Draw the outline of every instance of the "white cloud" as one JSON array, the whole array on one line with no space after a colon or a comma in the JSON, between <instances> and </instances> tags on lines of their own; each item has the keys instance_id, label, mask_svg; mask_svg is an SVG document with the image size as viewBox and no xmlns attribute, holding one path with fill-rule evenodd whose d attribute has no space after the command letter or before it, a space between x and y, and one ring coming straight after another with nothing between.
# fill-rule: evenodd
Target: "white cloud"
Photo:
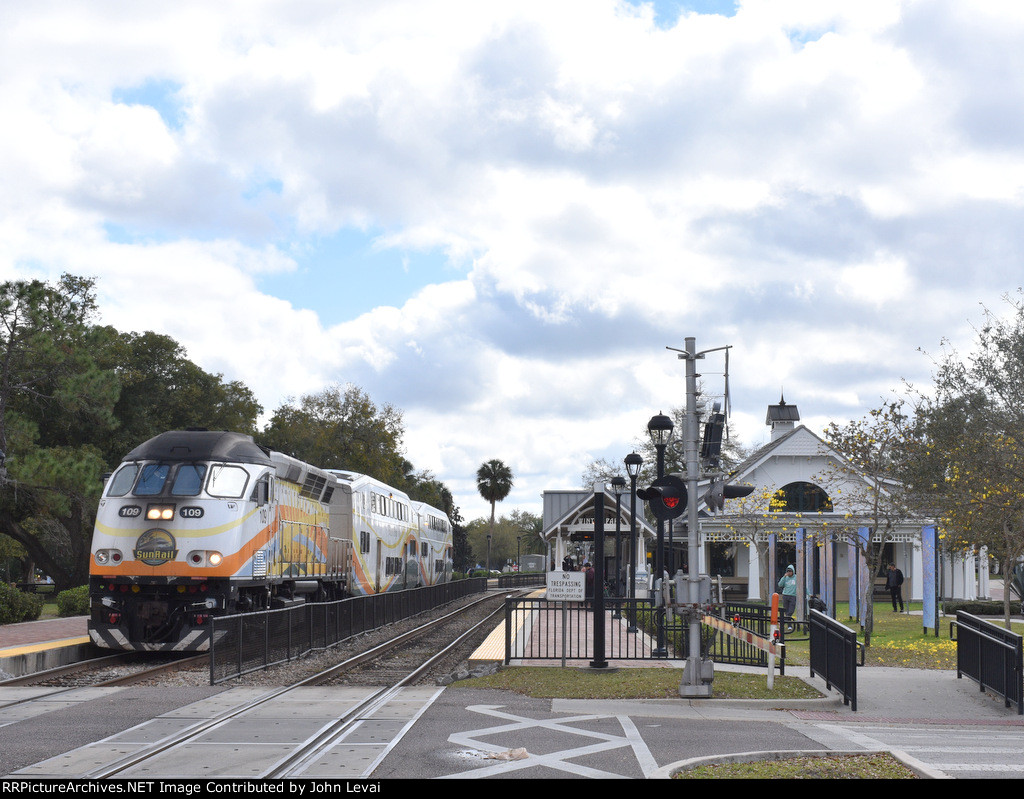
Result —
<instances>
[{"instance_id":1,"label":"white cloud","mask_svg":"<svg viewBox=\"0 0 1024 799\"><path fill-rule=\"evenodd\" d=\"M6 278L75 272L98 277L104 321L123 329L156 329L177 338L200 365L251 385L267 407L334 381L352 381L406 411L410 459L450 483L470 516L483 512L471 479L480 461L501 456L523 476L511 501L537 510L541 489L579 478L589 458L629 447L652 413L682 404L682 366L667 349L693 334L701 346L733 345L733 407L745 441L762 437L764 407L783 390L810 420L855 415L903 378L927 376L929 363L915 350L948 335L966 342L966 320L1015 284L1023 244L1018 222L1024 176L1024 113L1020 113L1021 4L812 0L744 0L733 17L686 14L674 25L656 27L652 8L604 0L551 2L210 3L189 0L161 7L111 0L80 5L40 1L9 8L0 38L0 96L6 123L0 133L0 273ZM377 277L357 263L320 295L291 302L263 293L255 280L305 270L312 241L346 229L367 231L373 246L398 250L413 278L419 253L447 255L451 276L333 326L323 320L345 286Z\"/></svg>"}]
</instances>

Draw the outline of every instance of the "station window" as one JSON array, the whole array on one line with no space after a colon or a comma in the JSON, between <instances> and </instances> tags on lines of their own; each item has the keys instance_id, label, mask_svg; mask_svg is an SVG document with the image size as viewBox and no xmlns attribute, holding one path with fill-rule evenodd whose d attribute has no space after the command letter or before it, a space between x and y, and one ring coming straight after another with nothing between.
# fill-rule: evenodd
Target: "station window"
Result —
<instances>
[{"instance_id":1,"label":"station window","mask_svg":"<svg viewBox=\"0 0 1024 799\"><path fill-rule=\"evenodd\" d=\"M833 508L830 498L822 488L812 483L800 481L788 484L777 491L772 499L772 510L779 512L832 512Z\"/></svg>"}]
</instances>

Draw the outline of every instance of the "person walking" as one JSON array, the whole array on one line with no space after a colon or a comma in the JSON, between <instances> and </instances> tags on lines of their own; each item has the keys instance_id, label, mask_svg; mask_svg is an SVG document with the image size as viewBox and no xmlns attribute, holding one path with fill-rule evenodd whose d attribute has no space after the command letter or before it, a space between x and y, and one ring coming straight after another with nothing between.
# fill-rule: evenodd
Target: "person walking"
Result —
<instances>
[{"instance_id":1,"label":"person walking","mask_svg":"<svg viewBox=\"0 0 1024 799\"><path fill-rule=\"evenodd\" d=\"M888 572L886 586L890 593L894 613L899 605L899 612L904 612L904 606L902 592L902 586L904 579L903 573L891 562L888 567Z\"/></svg>"}]
</instances>

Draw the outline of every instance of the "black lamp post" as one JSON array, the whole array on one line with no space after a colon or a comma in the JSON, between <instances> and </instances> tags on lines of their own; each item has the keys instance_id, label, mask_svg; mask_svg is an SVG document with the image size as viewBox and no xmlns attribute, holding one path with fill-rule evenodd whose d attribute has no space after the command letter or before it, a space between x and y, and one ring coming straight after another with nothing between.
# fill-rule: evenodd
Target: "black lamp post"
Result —
<instances>
[{"instance_id":1,"label":"black lamp post","mask_svg":"<svg viewBox=\"0 0 1024 799\"><path fill-rule=\"evenodd\" d=\"M634 452L624 458L625 467L630 478L631 491L630 522L630 552L627 571L628 575L628 596L630 600L630 623L628 627L629 632L637 632L635 613L635 602L636 576L635 571L638 558L637 526L636 521L636 497L638 475L643 462L642 456Z\"/></svg>"},{"instance_id":2,"label":"black lamp post","mask_svg":"<svg viewBox=\"0 0 1024 799\"><path fill-rule=\"evenodd\" d=\"M665 450L671 438L673 427L672 419L660 413L649 420L648 429L649 435L657 453L657 470L656 475L658 479L664 477L664 462ZM659 519L657 523L657 545L655 571L655 579L659 580L664 578L665 555L664 550L664 522ZM657 647L654 653L657 656L668 656L664 638L664 614L658 614L658 626Z\"/></svg>"},{"instance_id":3,"label":"black lamp post","mask_svg":"<svg viewBox=\"0 0 1024 799\"><path fill-rule=\"evenodd\" d=\"M621 600L623 593L621 557L621 497L626 485L625 479L617 475L612 479L611 484L616 497L616 526L615 549L615 562L614 597ZM613 619L621 618L621 601L616 601L614 610Z\"/></svg>"}]
</instances>

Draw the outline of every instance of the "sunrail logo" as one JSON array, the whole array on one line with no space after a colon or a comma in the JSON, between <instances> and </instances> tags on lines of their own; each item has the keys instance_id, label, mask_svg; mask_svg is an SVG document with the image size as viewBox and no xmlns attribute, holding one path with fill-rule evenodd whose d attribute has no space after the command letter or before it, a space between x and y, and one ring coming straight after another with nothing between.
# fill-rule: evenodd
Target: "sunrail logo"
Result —
<instances>
[{"instance_id":1,"label":"sunrail logo","mask_svg":"<svg viewBox=\"0 0 1024 799\"><path fill-rule=\"evenodd\" d=\"M176 541L170 533L157 527L143 533L137 540L133 554L136 560L151 566L158 566L175 560L177 555Z\"/></svg>"}]
</instances>

